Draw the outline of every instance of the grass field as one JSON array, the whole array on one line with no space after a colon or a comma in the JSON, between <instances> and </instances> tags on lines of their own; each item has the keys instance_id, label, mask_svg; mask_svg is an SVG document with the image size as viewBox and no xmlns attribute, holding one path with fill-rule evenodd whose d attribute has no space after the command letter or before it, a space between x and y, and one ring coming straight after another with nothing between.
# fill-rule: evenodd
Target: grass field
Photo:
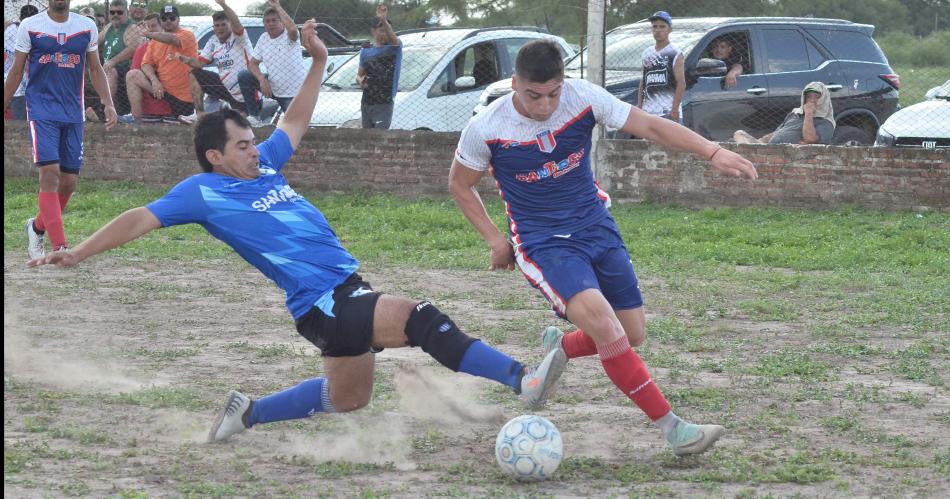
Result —
<instances>
[{"instance_id":1,"label":"grass field","mask_svg":"<svg viewBox=\"0 0 950 499\"><path fill-rule=\"evenodd\" d=\"M901 83L900 94L900 106L906 107L924 100L925 93L932 88L941 85L950 79L950 69L943 67L927 67L897 66L892 69L900 76Z\"/></svg>"},{"instance_id":2,"label":"grass field","mask_svg":"<svg viewBox=\"0 0 950 499\"><path fill-rule=\"evenodd\" d=\"M691 210L647 205L614 207L613 211L635 262L647 304L649 338L638 350L679 415L726 425L727 434L710 454L676 460L643 415L609 383L595 359L573 359L554 398L541 413L563 432L566 458L552 481L529 485L513 484L500 473L491 456L495 434L505 420L525 412L511 393L488 382L445 371L416 349L388 350L378 355L374 400L363 412L268 425L213 446L201 442L226 392L233 387L257 397L323 372L318 352L295 333L279 290L227 249L194 226L165 229L73 269L25 269L23 223L35 210L35 179L4 180L4 454L5 496L217 497L236 496L310 497L529 496L763 497L950 496L950 214L881 213L854 209L819 211L760 209ZM471 334L531 363L541 358L537 335L544 326L559 323L519 274L486 272L487 250L451 202L351 195L307 197L322 209L377 290L433 300ZM73 244L124 210L158 197L165 191L121 182L83 182L64 219ZM502 208L493 200L488 211L499 216Z\"/></svg>"}]
</instances>

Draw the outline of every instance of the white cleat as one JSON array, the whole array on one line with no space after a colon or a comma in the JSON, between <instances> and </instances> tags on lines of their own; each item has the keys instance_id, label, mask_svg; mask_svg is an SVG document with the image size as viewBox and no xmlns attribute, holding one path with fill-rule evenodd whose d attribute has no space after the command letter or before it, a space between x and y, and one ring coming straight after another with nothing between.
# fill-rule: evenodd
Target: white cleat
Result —
<instances>
[{"instance_id":1,"label":"white cleat","mask_svg":"<svg viewBox=\"0 0 950 499\"><path fill-rule=\"evenodd\" d=\"M220 412L213 424L209 433L208 442L211 443L224 440L235 434L245 431L248 427L245 425L243 416L249 411L253 403L248 397L239 392L232 390L229 395L225 405Z\"/></svg>"},{"instance_id":2,"label":"white cleat","mask_svg":"<svg viewBox=\"0 0 950 499\"><path fill-rule=\"evenodd\" d=\"M521 383L521 398L529 409L540 409L553 393L558 381L566 366L567 358L563 350L559 348L549 352L535 370L527 368Z\"/></svg>"},{"instance_id":3,"label":"white cleat","mask_svg":"<svg viewBox=\"0 0 950 499\"><path fill-rule=\"evenodd\" d=\"M34 218L29 218L26 223L26 231L28 238L28 255L31 260L41 258L45 256L44 235L37 234L34 229Z\"/></svg>"}]
</instances>

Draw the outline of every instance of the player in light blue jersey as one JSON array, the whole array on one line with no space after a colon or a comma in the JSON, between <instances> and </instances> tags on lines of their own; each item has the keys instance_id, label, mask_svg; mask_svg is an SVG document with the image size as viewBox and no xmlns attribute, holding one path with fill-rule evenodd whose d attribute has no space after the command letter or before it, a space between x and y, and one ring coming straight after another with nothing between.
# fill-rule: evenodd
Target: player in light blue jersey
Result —
<instances>
[{"instance_id":1,"label":"player in light blue jersey","mask_svg":"<svg viewBox=\"0 0 950 499\"><path fill-rule=\"evenodd\" d=\"M49 264L68 267L162 227L190 223L200 224L210 233L227 244L286 292L286 301L300 334L321 349L327 374L254 401L235 390L230 393L209 434L209 441L223 440L256 424L305 417L318 412L352 411L368 404L373 388L374 353L383 349L417 345L449 369L487 378L510 386L531 407L539 407L551 392L566 362L563 352L551 351L535 370L461 332L454 322L430 303L378 293L356 273L358 261L345 250L321 212L291 188L281 172L306 131L315 105L327 57L327 49L316 35L316 22L310 19L302 29L302 42L314 60L299 92L269 139L255 146L253 132L246 118L231 109L203 115L195 127L195 152L204 172L187 178L163 197L147 205L125 212L71 250L59 251L29 262L30 266Z\"/></svg>"},{"instance_id":2,"label":"player in light blue jersey","mask_svg":"<svg viewBox=\"0 0 950 499\"><path fill-rule=\"evenodd\" d=\"M723 426L687 424L675 415L638 355L630 348L645 340L645 316L638 282L630 257L614 221L608 211L609 197L594 179L590 155L593 129L598 122L666 146L687 151L709 160L715 169L730 176L757 178L755 167L741 156L718 146L679 124L650 115L617 99L604 89L583 80L566 79L558 45L546 39L525 44L518 53L512 84L514 92L497 100L471 120L462 133L450 174L450 190L464 215L489 244L491 269L512 269L517 265L531 284L543 293L558 314L581 328L564 336L557 328L549 328L541 338L546 352L563 352L568 359L598 354L607 376L662 430L676 455L703 453L723 434ZM487 170L495 179L506 206L510 242L491 221L475 188Z\"/></svg>"}]
</instances>

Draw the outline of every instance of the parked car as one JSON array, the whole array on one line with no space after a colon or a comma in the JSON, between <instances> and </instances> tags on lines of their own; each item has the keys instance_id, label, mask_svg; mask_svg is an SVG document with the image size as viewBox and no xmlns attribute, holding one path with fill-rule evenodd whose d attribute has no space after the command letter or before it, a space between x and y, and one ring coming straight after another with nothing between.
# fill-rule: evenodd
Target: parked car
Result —
<instances>
[{"instance_id":1,"label":"parked car","mask_svg":"<svg viewBox=\"0 0 950 499\"><path fill-rule=\"evenodd\" d=\"M447 131L460 131L467 122L482 90L491 83L503 78L509 78L513 72L515 56L522 45L533 39L552 38L558 43L565 57L573 56L574 51L565 40L534 27L496 27L483 29L449 28L410 30L397 33L403 45L403 55L391 126L396 129ZM321 127L361 127L360 105L362 90L356 82L359 61L357 57L348 61L326 79L321 90L320 100L309 125Z\"/></svg>"},{"instance_id":2,"label":"parked car","mask_svg":"<svg viewBox=\"0 0 950 499\"><path fill-rule=\"evenodd\" d=\"M358 52L363 43L367 41L362 39L350 40L332 26L320 23L318 27L318 34L327 47L329 55L324 76L328 75ZM210 16L182 16L180 20L180 27L191 30L196 36L199 51L213 35L213 23ZM263 21L261 17L248 17L240 16L240 20L247 32L252 45L256 45L257 41L264 32ZM309 54L304 50L304 57L309 60ZM215 70L214 66L208 66L208 70Z\"/></svg>"},{"instance_id":3,"label":"parked car","mask_svg":"<svg viewBox=\"0 0 950 499\"><path fill-rule=\"evenodd\" d=\"M833 140L835 144L871 144L880 124L897 110L900 83L872 36L875 27L841 20L805 18L677 18L670 39L685 53L686 89L683 100L683 123L710 140L727 141L737 129L743 129L758 137L775 130L787 113L800 104L801 90L811 81L823 81L831 91L837 126ZM641 55L644 49L654 44L649 21L644 20L608 31L605 42L605 88L620 99L636 105L641 74ZM749 66L733 88L723 88L723 77L728 69L723 62L710 57L709 44L721 36L730 37L734 47ZM567 77L583 78L588 56L585 50L568 62L565 69ZM480 107L511 91L509 80L486 88L480 99Z\"/></svg>"},{"instance_id":4,"label":"parked car","mask_svg":"<svg viewBox=\"0 0 950 499\"><path fill-rule=\"evenodd\" d=\"M945 84L935 87L926 93L926 101L918 103L902 109L890 116L881 126L878 130L875 146L898 147L921 147L931 149L950 149L950 79Z\"/></svg>"}]
</instances>

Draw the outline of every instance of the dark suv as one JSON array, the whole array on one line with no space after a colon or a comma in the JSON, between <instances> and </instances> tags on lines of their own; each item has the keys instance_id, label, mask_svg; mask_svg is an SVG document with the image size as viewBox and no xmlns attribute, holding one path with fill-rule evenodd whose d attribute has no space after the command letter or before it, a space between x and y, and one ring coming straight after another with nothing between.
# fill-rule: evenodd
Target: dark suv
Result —
<instances>
[{"instance_id":1,"label":"dark suv","mask_svg":"<svg viewBox=\"0 0 950 499\"><path fill-rule=\"evenodd\" d=\"M837 125L833 144L872 144L880 124L897 109L899 81L872 36L874 27L842 20L803 18L676 18L670 40L684 52L687 86L683 101L683 123L710 140L729 141L737 129L743 129L758 137L774 131L792 109L799 106L801 91L810 81L822 81L831 91ZM644 49L654 44L648 20L614 28L606 34L605 88L619 98L636 105L641 74L641 57ZM711 57L710 44L720 38L728 39L746 67L733 88L724 87L725 63ZM565 64L567 77L582 78L588 62L586 50ZM486 102L504 93L504 89L494 88L482 100Z\"/></svg>"}]
</instances>

